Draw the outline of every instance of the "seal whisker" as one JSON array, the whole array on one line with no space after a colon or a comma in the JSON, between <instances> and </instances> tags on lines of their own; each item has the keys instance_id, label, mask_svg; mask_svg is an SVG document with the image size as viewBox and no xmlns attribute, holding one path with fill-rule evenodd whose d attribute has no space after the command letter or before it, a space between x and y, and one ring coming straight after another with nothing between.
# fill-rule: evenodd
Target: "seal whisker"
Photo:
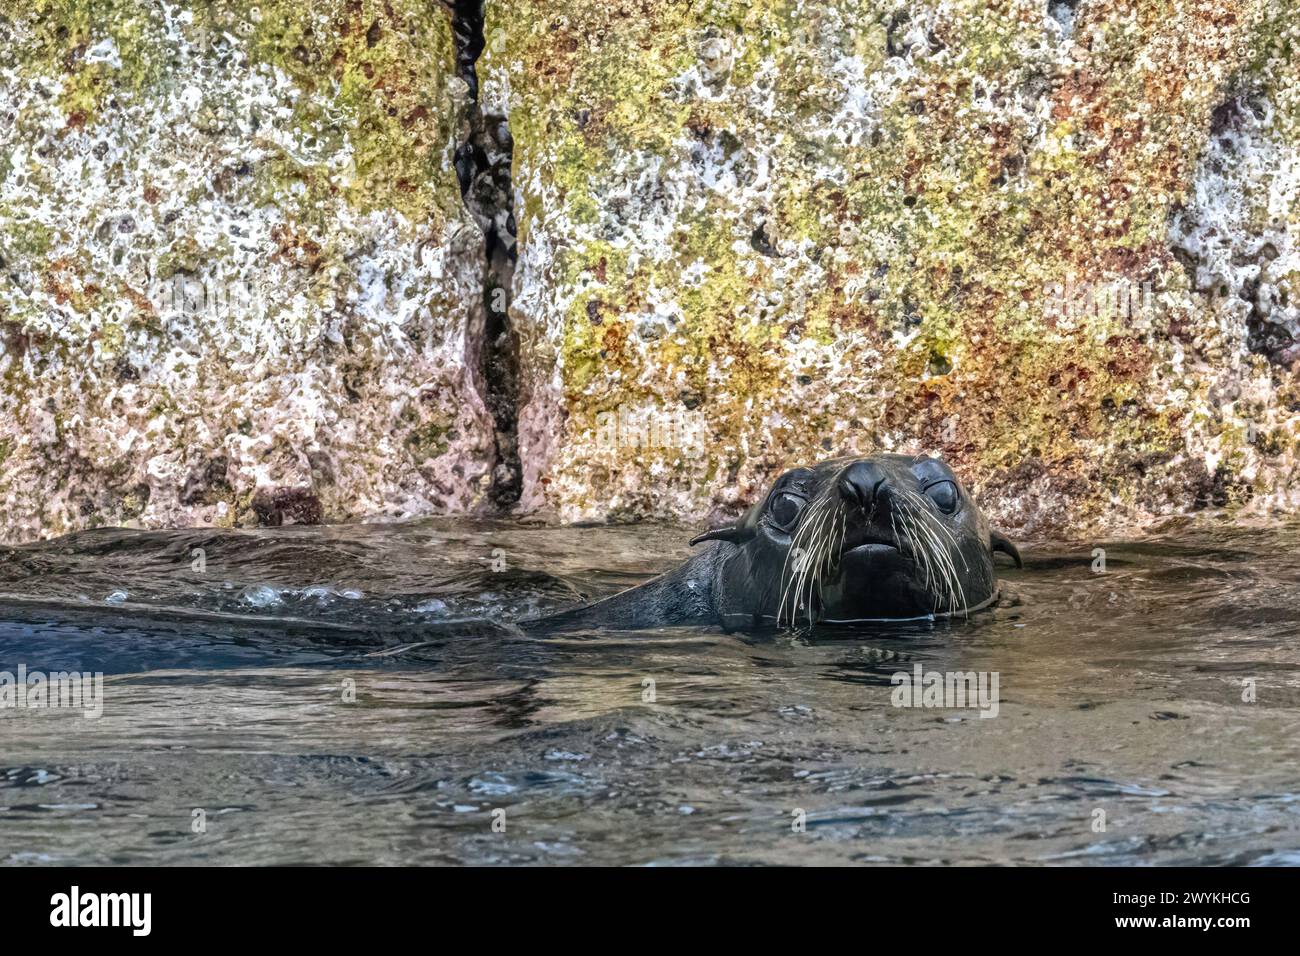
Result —
<instances>
[{"instance_id":1,"label":"seal whisker","mask_svg":"<svg viewBox=\"0 0 1300 956\"><path fill-rule=\"evenodd\" d=\"M913 528L922 536L927 554L932 561L936 572L934 581L935 609L939 609L943 596L940 585L947 591L947 597L950 611L956 609L957 597L952 584L956 578L956 571L947 552L935 531L935 523L927 505L920 497L908 489L903 489L903 496L907 504L907 509L914 522ZM940 526L939 530L947 531Z\"/></svg>"},{"instance_id":2,"label":"seal whisker","mask_svg":"<svg viewBox=\"0 0 1300 956\"><path fill-rule=\"evenodd\" d=\"M842 519L842 509L838 500L833 500L830 506L827 526L825 531L818 577L818 591L821 598L821 590L824 580L838 562L838 551L835 546L839 526Z\"/></svg>"},{"instance_id":3,"label":"seal whisker","mask_svg":"<svg viewBox=\"0 0 1300 956\"><path fill-rule=\"evenodd\" d=\"M909 489L904 492L920 506L932 528L936 529L946 537L952 548L962 559L965 570L970 571L969 566L956 540L946 526L935 518L931 512L929 504L918 494Z\"/></svg>"},{"instance_id":4,"label":"seal whisker","mask_svg":"<svg viewBox=\"0 0 1300 956\"><path fill-rule=\"evenodd\" d=\"M785 605L790 589L798 572L798 558L794 557L800 549L798 545L803 531L802 523L790 540L790 546L785 552L785 561L781 566L781 603L776 610L776 626L781 627L781 619L785 614ZM790 572L790 558L794 558L794 569Z\"/></svg>"},{"instance_id":5,"label":"seal whisker","mask_svg":"<svg viewBox=\"0 0 1300 956\"><path fill-rule=\"evenodd\" d=\"M918 532L915 519L907 502L900 500L900 517L907 532L909 545L914 559L920 566L925 576L925 590L932 590L933 575L929 559L929 555L924 540Z\"/></svg>"},{"instance_id":6,"label":"seal whisker","mask_svg":"<svg viewBox=\"0 0 1300 956\"><path fill-rule=\"evenodd\" d=\"M916 515L906 500L899 500L899 517L906 533L907 551L924 576L924 588L927 592L936 593L937 576L932 561L929 544L919 528Z\"/></svg>"},{"instance_id":7,"label":"seal whisker","mask_svg":"<svg viewBox=\"0 0 1300 956\"><path fill-rule=\"evenodd\" d=\"M924 516L919 516L918 526L927 539L935 565L938 579L936 583L942 585L947 592L948 607L949 611L955 610L956 598L952 583L955 571L948 556L947 551L942 545L929 522ZM937 587L937 593L941 593Z\"/></svg>"},{"instance_id":8,"label":"seal whisker","mask_svg":"<svg viewBox=\"0 0 1300 956\"><path fill-rule=\"evenodd\" d=\"M913 534L926 567L926 585L934 597L934 610L939 611L943 598L941 585L947 585L947 574L941 559L941 549L936 538L924 519L912 505L908 504L906 508Z\"/></svg>"},{"instance_id":9,"label":"seal whisker","mask_svg":"<svg viewBox=\"0 0 1300 956\"><path fill-rule=\"evenodd\" d=\"M826 506L822 510L812 534L808 557L805 563L804 580L807 586L806 605L810 626L814 623L812 611L812 599L814 587L820 593L822 573L821 569L822 559L822 551L827 540L830 519L835 515L828 496L825 500Z\"/></svg>"},{"instance_id":10,"label":"seal whisker","mask_svg":"<svg viewBox=\"0 0 1300 956\"><path fill-rule=\"evenodd\" d=\"M777 615L777 623L779 627L783 617L787 596L792 597L790 624L794 625L798 608L798 601L801 590L800 582L803 574L802 565L806 566L806 556L802 549L805 538L809 536L816 516L827 505L824 497L814 502L803 518L791 539L782 571L782 596ZM794 557L794 566L787 582L786 578L786 569Z\"/></svg>"},{"instance_id":11,"label":"seal whisker","mask_svg":"<svg viewBox=\"0 0 1300 956\"><path fill-rule=\"evenodd\" d=\"M909 499L917 503L921 520L934 546L935 556L939 560L949 594L950 604L949 612L953 613L966 608L965 592L951 556L953 550L960 555L968 572L969 567L955 540L947 528L930 513L928 504L914 492L906 489L905 493ZM938 540L939 533L943 535L951 545L951 549Z\"/></svg>"},{"instance_id":12,"label":"seal whisker","mask_svg":"<svg viewBox=\"0 0 1300 956\"><path fill-rule=\"evenodd\" d=\"M791 558L795 557L795 569L797 573L798 559L795 555L799 552L799 544L806 529L807 524L806 519L799 526L791 537L791 541L786 553L781 572L780 581L782 588L782 596L777 615L777 625L780 625L783 615L786 598L789 588L789 582L793 582L793 575L787 580L787 572L790 567Z\"/></svg>"},{"instance_id":13,"label":"seal whisker","mask_svg":"<svg viewBox=\"0 0 1300 956\"><path fill-rule=\"evenodd\" d=\"M798 545L803 529L802 523L791 538L790 544L787 549L779 580L781 587L781 599L778 609L776 621L778 627L780 626L783 616L790 583L793 579L793 575L787 576L792 559L798 550ZM794 565L797 572L797 557Z\"/></svg>"},{"instance_id":14,"label":"seal whisker","mask_svg":"<svg viewBox=\"0 0 1300 956\"><path fill-rule=\"evenodd\" d=\"M941 586L949 586L947 569L944 563L945 556L936 536L922 515L914 510L912 514L916 531L921 535L926 547L927 555L933 567L936 598L936 610L941 596Z\"/></svg>"}]
</instances>

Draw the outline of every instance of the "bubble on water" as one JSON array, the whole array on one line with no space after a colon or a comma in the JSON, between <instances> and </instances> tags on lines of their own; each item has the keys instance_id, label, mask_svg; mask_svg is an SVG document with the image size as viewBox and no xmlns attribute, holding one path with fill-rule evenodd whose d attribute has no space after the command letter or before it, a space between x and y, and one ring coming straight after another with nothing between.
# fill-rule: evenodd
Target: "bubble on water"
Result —
<instances>
[{"instance_id":1,"label":"bubble on water","mask_svg":"<svg viewBox=\"0 0 1300 956\"><path fill-rule=\"evenodd\" d=\"M415 608L416 613L433 614L444 614L448 611L446 603L438 599L431 599L422 603Z\"/></svg>"},{"instance_id":2,"label":"bubble on water","mask_svg":"<svg viewBox=\"0 0 1300 956\"><path fill-rule=\"evenodd\" d=\"M105 597L104 601L108 604L120 604L127 600L128 596L128 592L121 590L115 590Z\"/></svg>"},{"instance_id":3,"label":"bubble on water","mask_svg":"<svg viewBox=\"0 0 1300 956\"><path fill-rule=\"evenodd\" d=\"M321 603L325 603L334 599L358 600L364 597L363 591L353 588L338 589L328 585L314 585L303 589L300 593L303 598L316 600Z\"/></svg>"},{"instance_id":4,"label":"bubble on water","mask_svg":"<svg viewBox=\"0 0 1300 956\"><path fill-rule=\"evenodd\" d=\"M511 794L517 792L519 787L500 774L495 772L472 778L469 782L469 788L471 792L493 796L499 796Z\"/></svg>"},{"instance_id":5,"label":"bubble on water","mask_svg":"<svg viewBox=\"0 0 1300 956\"><path fill-rule=\"evenodd\" d=\"M240 593L241 601L254 607L263 608L274 606L282 603L282 599L278 591L270 587L262 585L251 585L244 587Z\"/></svg>"}]
</instances>

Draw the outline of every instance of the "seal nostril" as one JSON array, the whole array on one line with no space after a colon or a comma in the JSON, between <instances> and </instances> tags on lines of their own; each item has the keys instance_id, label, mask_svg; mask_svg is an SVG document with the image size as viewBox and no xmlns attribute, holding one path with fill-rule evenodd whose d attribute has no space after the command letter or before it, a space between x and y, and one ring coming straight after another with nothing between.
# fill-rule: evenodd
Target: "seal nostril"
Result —
<instances>
[{"instance_id":1,"label":"seal nostril","mask_svg":"<svg viewBox=\"0 0 1300 956\"><path fill-rule=\"evenodd\" d=\"M847 502L867 509L876 501L885 479L878 471L863 463L859 463L852 466L842 475L837 484L841 497Z\"/></svg>"}]
</instances>

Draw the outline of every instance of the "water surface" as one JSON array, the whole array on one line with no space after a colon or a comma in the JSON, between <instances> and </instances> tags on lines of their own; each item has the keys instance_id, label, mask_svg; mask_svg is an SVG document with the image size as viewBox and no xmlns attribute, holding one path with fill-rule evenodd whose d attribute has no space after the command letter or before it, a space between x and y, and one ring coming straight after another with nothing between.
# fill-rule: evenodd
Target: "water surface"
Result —
<instances>
[{"instance_id":1,"label":"water surface","mask_svg":"<svg viewBox=\"0 0 1300 956\"><path fill-rule=\"evenodd\" d=\"M8 863L570 863L603 864L764 863L1300 864L1300 533L1295 528L1186 530L1142 541L1029 546L1026 570L1001 569L1019 603L961 621L848 631L734 635L693 628L538 636L512 622L613 592L681 561L691 530L666 526L559 528L521 523L440 519L406 524L165 533L101 530L0 552L0 671L103 671L104 716L89 720L73 709L0 709L0 861ZM999 716L985 720L974 710L893 707L891 675L922 670L998 673ZM1106 572L1094 572L1093 547L1106 548Z\"/></svg>"}]
</instances>

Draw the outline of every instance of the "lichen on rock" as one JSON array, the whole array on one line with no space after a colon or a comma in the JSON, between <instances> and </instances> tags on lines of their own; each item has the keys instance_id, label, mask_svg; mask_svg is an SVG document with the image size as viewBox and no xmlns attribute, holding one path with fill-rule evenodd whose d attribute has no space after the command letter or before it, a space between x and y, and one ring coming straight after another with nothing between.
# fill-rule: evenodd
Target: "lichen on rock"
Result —
<instances>
[{"instance_id":1,"label":"lichen on rock","mask_svg":"<svg viewBox=\"0 0 1300 956\"><path fill-rule=\"evenodd\" d=\"M97 523L155 524L381 517L509 503L570 519L662 517L704 521L738 510L779 470L801 461L879 449L942 452L1009 531L1110 530L1201 508L1293 509L1297 502L1297 196L1300 192L1300 29L1281 0L821 0L487 2L482 34L455 59L449 11L423 0L329 0L309 8L279 0L35 0L0 7L0 486L6 537L25 538ZM509 322L484 317L494 283L508 283ZM510 244L511 269L484 263ZM474 148L491 159L456 174Z\"/></svg>"},{"instance_id":2,"label":"lichen on rock","mask_svg":"<svg viewBox=\"0 0 1300 956\"><path fill-rule=\"evenodd\" d=\"M1067 9L1037 1L892 3L884 0L647 3L605 0L567 4L515 3L499 12L484 57L485 95L503 100L512 118L521 221L514 324L532 356L530 401L520 413L527 501L553 503L566 518L709 515L735 510L782 467L834 454L905 448L942 453L973 482L987 507L1003 524L1033 530L1116 527L1154 515L1258 498L1288 485L1291 430L1273 458L1233 458L1236 436L1286 406L1291 375L1265 365L1189 284L1170 230L1194 195L1238 189L1239 181L1209 182L1205 162L1217 110L1245 83L1279 99L1270 116L1294 109L1294 31L1275 3L1086 0ZM689 423L704 435L705 455L632 439L592 453L602 418L617 410ZM1285 209L1270 228L1294 231L1294 169L1272 153L1244 175ZM1216 406L1226 376L1271 384L1261 409ZM1059 308L1060 288L1097 290L1088 308ZM1215 341L1204 365L1194 350Z\"/></svg>"},{"instance_id":3,"label":"lichen on rock","mask_svg":"<svg viewBox=\"0 0 1300 956\"><path fill-rule=\"evenodd\" d=\"M280 0L155 3L142 0L36 0L3 8L0 20L0 439L6 448L0 491L5 537L23 539L99 524L169 525L397 516L472 507L481 499L492 463L491 424L466 367L469 304L482 297L481 237L462 204L450 156L465 89L453 73L446 13L422 0L333 0L307 5ZM316 502L260 508L261 502Z\"/></svg>"}]
</instances>

